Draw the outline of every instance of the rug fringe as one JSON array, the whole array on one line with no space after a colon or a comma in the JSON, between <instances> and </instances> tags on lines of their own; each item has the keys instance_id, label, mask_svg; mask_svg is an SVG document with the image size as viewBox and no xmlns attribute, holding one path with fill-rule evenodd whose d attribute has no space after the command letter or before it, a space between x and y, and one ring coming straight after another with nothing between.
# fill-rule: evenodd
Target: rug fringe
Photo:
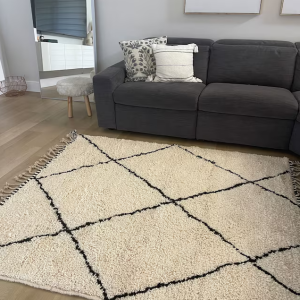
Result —
<instances>
[{"instance_id":1,"label":"rug fringe","mask_svg":"<svg viewBox=\"0 0 300 300\"><path fill-rule=\"evenodd\" d=\"M22 187L31 179L38 175L51 161L64 151L67 146L72 143L77 139L77 131L75 130L67 134L66 137L61 140L59 144L49 149L46 154L37 161L24 172L14 178L16 183L6 183L2 190L0 188L0 205L4 204L6 200L8 200L10 196L14 194Z\"/></svg>"},{"instance_id":2,"label":"rug fringe","mask_svg":"<svg viewBox=\"0 0 300 300\"><path fill-rule=\"evenodd\" d=\"M300 161L290 161L289 164L290 164L290 168L292 180L295 196L297 200L297 202L300 206Z\"/></svg>"}]
</instances>

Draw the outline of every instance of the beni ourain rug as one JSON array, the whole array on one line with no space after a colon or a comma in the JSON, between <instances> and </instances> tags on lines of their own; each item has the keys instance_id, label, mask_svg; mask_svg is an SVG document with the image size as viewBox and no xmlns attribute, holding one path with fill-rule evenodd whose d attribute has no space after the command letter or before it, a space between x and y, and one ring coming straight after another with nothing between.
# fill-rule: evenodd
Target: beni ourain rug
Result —
<instances>
[{"instance_id":1,"label":"beni ourain rug","mask_svg":"<svg viewBox=\"0 0 300 300\"><path fill-rule=\"evenodd\" d=\"M23 283L35 287L90 299L105 300L123 299L134 300L246 300L300 300L300 214L299 187L299 164L288 159L173 145L165 145L82 135L72 132L61 144L53 148L37 163L15 179L16 185L7 184L2 191L0 210L0 279Z\"/></svg>"}]
</instances>

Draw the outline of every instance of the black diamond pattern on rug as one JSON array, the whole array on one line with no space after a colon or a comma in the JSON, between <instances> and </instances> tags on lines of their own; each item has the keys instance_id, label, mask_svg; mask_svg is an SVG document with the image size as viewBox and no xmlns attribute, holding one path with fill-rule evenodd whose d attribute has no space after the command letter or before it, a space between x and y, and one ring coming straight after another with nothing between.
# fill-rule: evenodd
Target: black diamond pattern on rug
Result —
<instances>
[{"instance_id":1,"label":"black diamond pattern on rug","mask_svg":"<svg viewBox=\"0 0 300 300\"><path fill-rule=\"evenodd\" d=\"M71 256L81 267L80 272L86 273L89 278L85 284L100 299L110 300L136 296L136 300L148 293L154 293L153 299L169 299L168 292L175 289L179 295L186 283L192 283L188 288L200 294L198 281L205 285L219 273L220 278L215 280L225 284L229 274L243 278L251 273L264 283L257 288L268 289L275 287L280 295L300 296L299 281L300 235L295 234L291 224L300 224L300 208L290 194L282 194L276 182L277 178L289 176L289 170L259 178L248 178L180 146L150 147L144 153L124 152L117 157L106 151L82 134L79 142L88 144L90 151L97 151L97 159L84 164L78 162L75 167L70 164L51 174L51 168L46 169L22 188L36 188L46 202L35 211L51 209L51 224L56 224L56 228L46 227L40 231L35 228L25 229L26 236L13 235L0 238L0 258L11 259L14 267L19 265L13 256L13 247L38 247L39 243L48 243L50 261L58 263L63 255L71 258L69 262L60 261L62 268L62 289L66 288L64 279L70 269L72 274L66 286L73 291L78 283ZM275 218L270 219L266 214L286 217L293 221L278 230ZM61 256L52 249L65 240L72 243L60 247L68 251ZM289 278L282 277L282 270L288 266L291 270ZM216 284L216 293L210 297L218 297L218 291L224 296L221 285ZM83 177L91 181L91 186L75 180ZM97 176L108 178L109 186L98 180ZM165 164L171 154L175 162L172 166ZM225 194L232 199L230 208L224 199ZM58 286L61 278L51 278L50 271L49 277ZM233 216L234 206L243 208ZM85 219L85 210L90 210L89 219ZM7 219L6 226L12 226L11 219ZM36 269L44 263L36 261ZM10 205L8 200L0 211ZM200 247L195 249L191 243L197 243ZM252 195L262 195L263 200ZM46 274L40 270L41 279ZM45 260L45 268L51 263ZM75 195L71 202L69 195ZM143 256L151 252L151 257ZM71 268L65 271L66 264ZM145 221L148 227L143 229ZM245 228L249 231L244 236Z\"/></svg>"}]
</instances>

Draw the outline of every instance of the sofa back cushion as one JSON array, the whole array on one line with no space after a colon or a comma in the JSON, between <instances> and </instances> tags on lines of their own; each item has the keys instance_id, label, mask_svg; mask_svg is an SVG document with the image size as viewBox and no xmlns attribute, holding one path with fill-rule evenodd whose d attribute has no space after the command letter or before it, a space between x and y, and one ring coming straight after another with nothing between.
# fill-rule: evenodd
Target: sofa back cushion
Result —
<instances>
[{"instance_id":1,"label":"sofa back cushion","mask_svg":"<svg viewBox=\"0 0 300 300\"><path fill-rule=\"evenodd\" d=\"M218 40L212 47L211 51L208 75L208 83L232 83L279 87L291 89L294 75L294 71L297 49L293 43L281 41L242 40Z\"/></svg>"},{"instance_id":2,"label":"sofa back cushion","mask_svg":"<svg viewBox=\"0 0 300 300\"><path fill-rule=\"evenodd\" d=\"M295 92L298 91L300 91L300 42L296 44L298 52L296 61L295 72L293 86L292 90Z\"/></svg>"},{"instance_id":3,"label":"sofa back cushion","mask_svg":"<svg viewBox=\"0 0 300 300\"><path fill-rule=\"evenodd\" d=\"M198 53L194 53L194 76L202 80L205 85L207 81L208 63L209 63L210 49L213 43L213 41L208 39L188 38L176 38L168 37L168 45L181 45L196 44L198 47Z\"/></svg>"}]
</instances>

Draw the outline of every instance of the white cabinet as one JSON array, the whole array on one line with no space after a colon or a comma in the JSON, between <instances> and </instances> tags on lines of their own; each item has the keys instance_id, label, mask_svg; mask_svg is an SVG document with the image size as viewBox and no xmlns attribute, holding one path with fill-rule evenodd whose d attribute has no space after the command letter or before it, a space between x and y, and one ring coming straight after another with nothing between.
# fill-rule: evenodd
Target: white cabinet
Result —
<instances>
[{"instance_id":1,"label":"white cabinet","mask_svg":"<svg viewBox=\"0 0 300 300\"><path fill-rule=\"evenodd\" d=\"M83 68L82 62L83 56L82 47L81 45L77 45L65 44L65 53L66 69L72 69Z\"/></svg>"},{"instance_id":2,"label":"white cabinet","mask_svg":"<svg viewBox=\"0 0 300 300\"><path fill-rule=\"evenodd\" d=\"M69 44L49 43L45 42L39 43L38 41L37 46L37 50L39 65L39 71L46 71L65 70L85 68L94 68L94 52L92 46L78 45Z\"/></svg>"},{"instance_id":3,"label":"white cabinet","mask_svg":"<svg viewBox=\"0 0 300 300\"><path fill-rule=\"evenodd\" d=\"M64 45L62 44L46 43L49 44L47 49L49 49L48 53L50 60L50 66L51 70L64 70L66 65L65 60L65 52ZM42 54L43 58L44 57L43 55L43 51Z\"/></svg>"},{"instance_id":4,"label":"white cabinet","mask_svg":"<svg viewBox=\"0 0 300 300\"><path fill-rule=\"evenodd\" d=\"M83 68L90 68L94 66L94 56L93 47L89 46L82 46L83 60Z\"/></svg>"}]
</instances>

